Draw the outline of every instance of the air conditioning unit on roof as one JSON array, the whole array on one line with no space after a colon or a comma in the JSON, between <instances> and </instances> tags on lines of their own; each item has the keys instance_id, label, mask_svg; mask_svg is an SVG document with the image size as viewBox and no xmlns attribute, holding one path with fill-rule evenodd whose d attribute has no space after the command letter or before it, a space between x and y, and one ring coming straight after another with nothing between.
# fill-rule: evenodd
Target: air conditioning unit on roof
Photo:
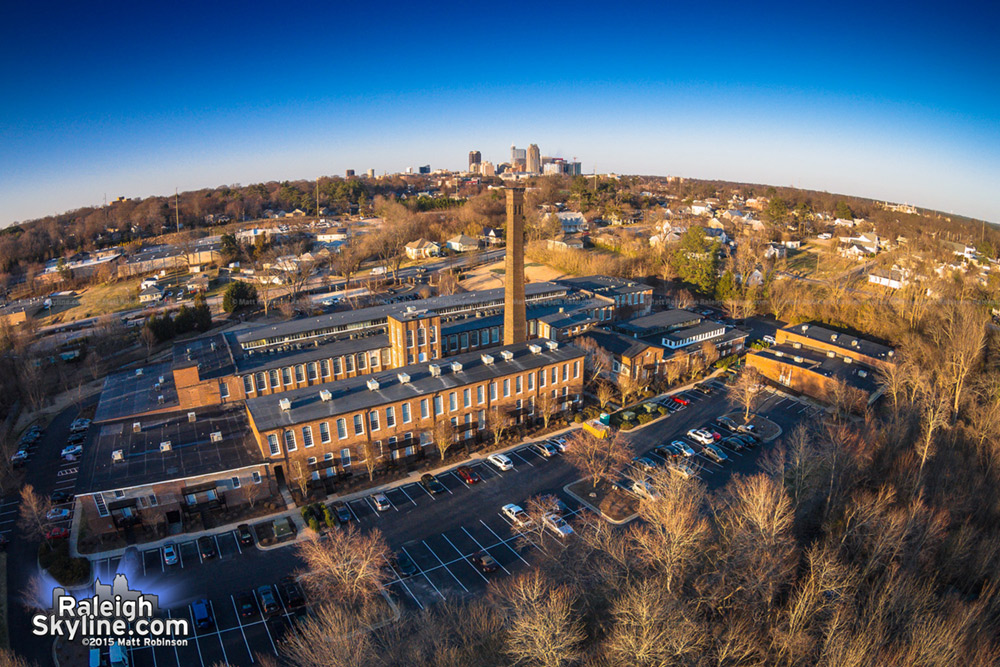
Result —
<instances>
[{"instance_id":1,"label":"air conditioning unit on roof","mask_svg":"<svg viewBox=\"0 0 1000 667\"><path fill-rule=\"evenodd\" d=\"M322 401L327 402L332 399L332 393L328 390L322 390L318 393Z\"/></svg>"},{"instance_id":2,"label":"air conditioning unit on roof","mask_svg":"<svg viewBox=\"0 0 1000 667\"><path fill-rule=\"evenodd\" d=\"M461 363L457 361L453 361L452 363L451 361L451 368L453 372L458 373L456 372L461 372L463 367Z\"/></svg>"},{"instance_id":3,"label":"air conditioning unit on roof","mask_svg":"<svg viewBox=\"0 0 1000 667\"><path fill-rule=\"evenodd\" d=\"M429 369L431 376L436 377L440 377L441 373L441 367L437 364L430 364Z\"/></svg>"},{"instance_id":4,"label":"air conditioning unit on roof","mask_svg":"<svg viewBox=\"0 0 1000 667\"><path fill-rule=\"evenodd\" d=\"M541 346L540 346L536 344L529 344L529 349L532 354L540 354L542 350Z\"/></svg>"},{"instance_id":5,"label":"air conditioning unit on roof","mask_svg":"<svg viewBox=\"0 0 1000 667\"><path fill-rule=\"evenodd\" d=\"M502 350L500 353L502 358L506 361L511 361L514 357L514 353L509 350Z\"/></svg>"},{"instance_id":6,"label":"air conditioning unit on roof","mask_svg":"<svg viewBox=\"0 0 1000 667\"><path fill-rule=\"evenodd\" d=\"M141 423L139 422L134 422L132 426L133 428L133 433L140 433L141 431Z\"/></svg>"},{"instance_id":7,"label":"air conditioning unit on roof","mask_svg":"<svg viewBox=\"0 0 1000 667\"><path fill-rule=\"evenodd\" d=\"M160 442L159 449L161 453L168 452L172 450L172 444L170 440Z\"/></svg>"},{"instance_id":8,"label":"air conditioning unit on roof","mask_svg":"<svg viewBox=\"0 0 1000 667\"><path fill-rule=\"evenodd\" d=\"M142 376L143 374L143 370L142 368L138 368L135 372L135 376Z\"/></svg>"},{"instance_id":9,"label":"air conditioning unit on roof","mask_svg":"<svg viewBox=\"0 0 1000 667\"><path fill-rule=\"evenodd\" d=\"M377 379L372 378L367 381L367 386L370 391L375 391L379 389L380 385Z\"/></svg>"},{"instance_id":10,"label":"air conditioning unit on roof","mask_svg":"<svg viewBox=\"0 0 1000 667\"><path fill-rule=\"evenodd\" d=\"M559 345L557 341L551 340L549 340L545 342L548 348L548 349L553 351L558 349Z\"/></svg>"},{"instance_id":11,"label":"air conditioning unit on roof","mask_svg":"<svg viewBox=\"0 0 1000 667\"><path fill-rule=\"evenodd\" d=\"M409 383L411 379L409 374L405 373L398 373L397 376L401 384L405 384Z\"/></svg>"},{"instance_id":12,"label":"air conditioning unit on roof","mask_svg":"<svg viewBox=\"0 0 1000 667\"><path fill-rule=\"evenodd\" d=\"M210 434L210 442L217 443L222 441L222 435L221 431L215 431Z\"/></svg>"},{"instance_id":13,"label":"air conditioning unit on roof","mask_svg":"<svg viewBox=\"0 0 1000 667\"><path fill-rule=\"evenodd\" d=\"M165 402L165 398L164 395L160 394L162 395L158 395L157 399L157 403L159 404L163 404Z\"/></svg>"},{"instance_id":14,"label":"air conditioning unit on roof","mask_svg":"<svg viewBox=\"0 0 1000 667\"><path fill-rule=\"evenodd\" d=\"M291 400L287 398L283 398L279 400L279 406L281 410L286 411L290 410L291 404Z\"/></svg>"},{"instance_id":15,"label":"air conditioning unit on roof","mask_svg":"<svg viewBox=\"0 0 1000 667\"><path fill-rule=\"evenodd\" d=\"M482 354L481 359L484 365L492 365L494 362L494 356L487 354Z\"/></svg>"},{"instance_id":16,"label":"air conditioning unit on roof","mask_svg":"<svg viewBox=\"0 0 1000 667\"><path fill-rule=\"evenodd\" d=\"M112 451L112 462L121 462L124 458L123 454L123 450L120 449Z\"/></svg>"}]
</instances>

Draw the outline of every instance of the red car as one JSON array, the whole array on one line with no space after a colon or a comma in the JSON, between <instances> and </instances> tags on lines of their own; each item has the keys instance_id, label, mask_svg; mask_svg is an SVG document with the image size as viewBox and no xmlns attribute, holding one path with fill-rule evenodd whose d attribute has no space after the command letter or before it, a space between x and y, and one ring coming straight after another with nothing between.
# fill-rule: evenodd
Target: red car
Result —
<instances>
[{"instance_id":1,"label":"red car","mask_svg":"<svg viewBox=\"0 0 1000 667\"><path fill-rule=\"evenodd\" d=\"M681 405L688 406L690 402L686 399L682 397L676 395L671 397L673 401Z\"/></svg>"},{"instance_id":2,"label":"red car","mask_svg":"<svg viewBox=\"0 0 1000 667\"><path fill-rule=\"evenodd\" d=\"M45 534L46 539L49 540L68 539L70 535L70 531L63 527L51 527Z\"/></svg>"},{"instance_id":3,"label":"red car","mask_svg":"<svg viewBox=\"0 0 1000 667\"><path fill-rule=\"evenodd\" d=\"M466 466L461 466L456 469L457 474L466 484L474 484L481 481L481 477L472 469Z\"/></svg>"}]
</instances>

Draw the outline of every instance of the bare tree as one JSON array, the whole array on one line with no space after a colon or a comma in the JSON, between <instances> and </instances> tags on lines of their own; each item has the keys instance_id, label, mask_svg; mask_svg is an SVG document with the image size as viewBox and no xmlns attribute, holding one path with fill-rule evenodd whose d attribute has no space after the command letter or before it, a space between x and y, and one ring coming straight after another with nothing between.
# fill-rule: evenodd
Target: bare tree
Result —
<instances>
[{"instance_id":1,"label":"bare tree","mask_svg":"<svg viewBox=\"0 0 1000 667\"><path fill-rule=\"evenodd\" d=\"M617 381L622 403L622 407L627 406L633 397L639 394L644 388L641 382L633 373L640 370L634 368L632 372L623 372L618 375Z\"/></svg>"},{"instance_id":2,"label":"bare tree","mask_svg":"<svg viewBox=\"0 0 1000 667\"><path fill-rule=\"evenodd\" d=\"M919 490L923 471L926 461L933 447L935 436L940 429L947 426L950 413L950 407L936 391L926 395L921 405L921 437L917 444L918 454L920 458L920 462L917 474L917 481L916 488Z\"/></svg>"},{"instance_id":3,"label":"bare tree","mask_svg":"<svg viewBox=\"0 0 1000 667\"><path fill-rule=\"evenodd\" d=\"M294 462L295 471L296 473L294 479L292 480L299 490L303 499L305 499L308 494L308 487L310 479L310 475L308 469L303 464L301 460L296 459Z\"/></svg>"},{"instance_id":4,"label":"bare tree","mask_svg":"<svg viewBox=\"0 0 1000 667\"><path fill-rule=\"evenodd\" d=\"M506 648L514 662L545 667L559 667L577 662L581 655L580 651L585 635L582 625L574 616L573 597L568 588L551 586L540 572L536 570L505 583L497 592L509 620Z\"/></svg>"},{"instance_id":5,"label":"bare tree","mask_svg":"<svg viewBox=\"0 0 1000 667\"><path fill-rule=\"evenodd\" d=\"M655 667L674 664L683 664L692 657L702 653L702 638L696 623L691 620L683 605L655 580L643 579L632 585L614 601L611 611L612 630L606 641L606 647L612 664Z\"/></svg>"},{"instance_id":6,"label":"bare tree","mask_svg":"<svg viewBox=\"0 0 1000 667\"><path fill-rule=\"evenodd\" d=\"M706 367L709 368L719 360L720 356L719 351L715 344L710 341L704 341L701 346L701 357Z\"/></svg>"},{"instance_id":7,"label":"bare tree","mask_svg":"<svg viewBox=\"0 0 1000 667\"><path fill-rule=\"evenodd\" d=\"M350 289L351 279L360 269L362 263L367 255L366 251L361 243L356 237L341 246L331 258L331 264L334 270L341 276L345 278L345 295Z\"/></svg>"},{"instance_id":8,"label":"bare tree","mask_svg":"<svg viewBox=\"0 0 1000 667\"><path fill-rule=\"evenodd\" d=\"M140 338L145 345L147 350L147 359L151 354L151 352L157 341L156 335L150 327L147 325L142 328L140 334Z\"/></svg>"},{"instance_id":9,"label":"bare tree","mask_svg":"<svg viewBox=\"0 0 1000 667\"><path fill-rule=\"evenodd\" d=\"M0 651L0 667L34 667L35 663L14 653L12 649L2 648Z\"/></svg>"},{"instance_id":10,"label":"bare tree","mask_svg":"<svg viewBox=\"0 0 1000 667\"><path fill-rule=\"evenodd\" d=\"M372 440L369 432L367 437L362 443L362 449L364 456L364 464L369 477L369 481L373 481L375 471L377 467L380 453Z\"/></svg>"},{"instance_id":11,"label":"bare tree","mask_svg":"<svg viewBox=\"0 0 1000 667\"><path fill-rule=\"evenodd\" d=\"M443 418L436 421L434 425L432 434L434 442L438 449L441 460L444 461L447 452L455 443L455 439L456 431L450 419Z\"/></svg>"},{"instance_id":12,"label":"bare tree","mask_svg":"<svg viewBox=\"0 0 1000 667\"><path fill-rule=\"evenodd\" d=\"M585 365L590 374L590 382L596 382L600 378L609 372L613 365L613 359L612 355L599 345L594 339L587 336L582 336L576 340L577 345L586 352Z\"/></svg>"},{"instance_id":13,"label":"bare tree","mask_svg":"<svg viewBox=\"0 0 1000 667\"><path fill-rule=\"evenodd\" d=\"M982 362L986 343L986 327L988 319L978 306L962 301L945 310L940 324L932 332L932 336L942 357L941 374L941 385L950 388L952 396L951 405L953 419L957 416L970 377Z\"/></svg>"},{"instance_id":14,"label":"bare tree","mask_svg":"<svg viewBox=\"0 0 1000 667\"><path fill-rule=\"evenodd\" d=\"M51 501L35 492L33 485L25 483L20 492L20 496L18 526L29 539L43 539L49 527L47 514L52 507Z\"/></svg>"},{"instance_id":15,"label":"bare tree","mask_svg":"<svg viewBox=\"0 0 1000 667\"><path fill-rule=\"evenodd\" d=\"M764 390L761 374L754 368L745 366L739 377L728 389L730 397L740 406L744 409L744 420L749 421L750 415Z\"/></svg>"},{"instance_id":16,"label":"bare tree","mask_svg":"<svg viewBox=\"0 0 1000 667\"><path fill-rule=\"evenodd\" d=\"M304 623L296 624L295 629L287 631L288 640L279 652L289 663L301 667L354 667L360 665L375 664L377 656L371 639L370 620L363 614L353 613L334 604L328 603L318 607Z\"/></svg>"},{"instance_id":17,"label":"bare tree","mask_svg":"<svg viewBox=\"0 0 1000 667\"><path fill-rule=\"evenodd\" d=\"M507 430L511 425L512 421L509 414L500 408L495 406L486 411L486 422L487 427L493 435L495 447L499 447L502 440Z\"/></svg>"},{"instance_id":18,"label":"bare tree","mask_svg":"<svg viewBox=\"0 0 1000 667\"><path fill-rule=\"evenodd\" d=\"M342 600L354 604L360 604L380 593L387 576L384 567L391 553L380 531L376 529L362 533L349 524L345 529L328 532L322 539L313 532L297 545L297 556L305 564L299 579L318 603Z\"/></svg>"},{"instance_id":19,"label":"bare tree","mask_svg":"<svg viewBox=\"0 0 1000 667\"><path fill-rule=\"evenodd\" d=\"M385 266L391 270L393 282L397 281L399 269L405 257L405 247L415 233L414 223L412 214L402 205L393 201L380 205L376 212L383 217L382 227L370 236L371 247L375 254Z\"/></svg>"},{"instance_id":20,"label":"bare tree","mask_svg":"<svg viewBox=\"0 0 1000 667\"><path fill-rule=\"evenodd\" d=\"M610 437L600 438L581 428L573 433L567 446L564 458L572 466L590 479L594 488L616 468L627 463L633 456L633 451L620 430Z\"/></svg>"},{"instance_id":21,"label":"bare tree","mask_svg":"<svg viewBox=\"0 0 1000 667\"><path fill-rule=\"evenodd\" d=\"M249 507L252 510L258 501L264 497L265 492L263 480L261 483L243 483L239 488L239 496Z\"/></svg>"},{"instance_id":22,"label":"bare tree","mask_svg":"<svg viewBox=\"0 0 1000 667\"><path fill-rule=\"evenodd\" d=\"M271 304L277 296L280 280L275 269L278 259L275 249L270 248L257 254L254 260L254 280L260 302L264 309L265 318L268 316Z\"/></svg>"},{"instance_id":23,"label":"bare tree","mask_svg":"<svg viewBox=\"0 0 1000 667\"><path fill-rule=\"evenodd\" d=\"M598 383L595 392L597 399L601 409L605 410L616 392L615 387L609 383L603 381Z\"/></svg>"},{"instance_id":24,"label":"bare tree","mask_svg":"<svg viewBox=\"0 0 1000 667\"><path fill-rule=\"evenodd\" d=\"M541 413L543 424L543 428L547 431L551 419L558 410L559 404L557 399L549 391L539 390L535 404L536 411Z\"/></svg>"}]
</instances>

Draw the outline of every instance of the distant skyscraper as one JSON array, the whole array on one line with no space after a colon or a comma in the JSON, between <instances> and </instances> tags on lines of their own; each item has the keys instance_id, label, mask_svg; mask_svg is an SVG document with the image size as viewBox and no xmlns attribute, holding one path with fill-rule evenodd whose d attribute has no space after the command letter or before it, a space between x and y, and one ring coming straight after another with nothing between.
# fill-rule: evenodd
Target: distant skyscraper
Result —
<instances>
[{"instance_id":1,"label":"distant skyscraper","mask_svg":"<svg viewBox=\"0 0 1000 667\"><path fill-rule=\"evenodd\" d=\"M526 149L519 149L514 145L511 146L511 164L515 172L520 167L522 168L526 166L527 160L527 153Z\"/></svg>"},{"instance_id":2,"label":"distant skyscraper","mask_svg":"<svg viewBox=\"0 0 1000 667\"><path fill-rule=\"evenodd\" d=\"M482 160L481 152L475 150L469 152L469 158L468 162L469 166L469 171L471 172L475 171L474 165L481 164Z\"/></svg>"},{"instance_id":3,"label":"distant skyscraper","mask_svg":"<svg viewBox=\"0 0 1000 667\"><path fill-rule=\"evenodd\" d=\"M541 160L539 147L535 144L531 144L527 151L527 161L526 168L528 172L539 173L541 172Z\"/></svg>"},{"instance_id":4,"label":"distant skyscraper","mask_svg":"<svg viewBox=\"0 0 1000 667\"><path fill-rule=\"evenodd\" d=\"M347 169L345 173L345 178L350 178L355 176L355 170L353 169Z\"/></svg>"},{"instance_id":5,"label":"distant skyscraper","mask_svg":"<svg viewBox=\"0 0 1000 667\"><path fill-rule=\"evenodd\" d=\"M367 170L367 174L368 178L374 178L375 176L375 168L371 168Z\"/></svg>"},{"instance_id":6,"label":"distant skyscraper","mask_svg":"<svg viewBox=\"0 0 1000 667\"><path fill-rule=\"evenodd\" d=\"M430 165L425 165L423 166L418 167L420 175L421 174L430 174L431 170L431 169Z\"/></svg>"},{"instance_id":7,"label":"distant skyscraper","mask_svg":"<svg viewBox=\"0 0 1000 667\"><path fill-rule=\"evenodd\" d=\"M479 173L483 176L488 176L490 177L495 176L496 172L494 164L489 161L481 163Z\"/></svg>"}]
</instances>

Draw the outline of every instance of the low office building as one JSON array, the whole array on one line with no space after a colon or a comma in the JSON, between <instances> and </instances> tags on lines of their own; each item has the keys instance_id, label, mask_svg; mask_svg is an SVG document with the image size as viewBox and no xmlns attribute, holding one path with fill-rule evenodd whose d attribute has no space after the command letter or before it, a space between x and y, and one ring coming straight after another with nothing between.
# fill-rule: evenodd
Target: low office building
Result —
<instances>
[{"instance_id":1,"label":"low office building","mask_svg":"<svg viewBox=\"0 0 1000 667\"><path fill-rule=\"evenodd\" d=\"M834 402L849 389L857 390L867 404L873 403L884 391L878 382L878 370L895 365L894 352L889 346L813 323L787 327L778 331L775 336L776 344L769 348L752 352L747 355L747 366L756 369L765 377L796 392L827 402Z\"/></svg>"},{"instance_id":2,"label":"low office building","mask_svg":"<svg viewBox=\"0 0 1000 667\"><path fill-rule=\"evenodd\" d=\"M344 473L365 462L366 451L377 458L379 464L422 457L434 446L433 431L436 420L450 419L456 430L456 439L473 439L486 436L489 410L502 410L516 423L536 417L541 394L545 393L549 410L560 411L579 401L583 386L584 353L579 348L550 341L536 341L494 348L487 353L470 353L451 357L438 363L418 364L367 376L245 401L251 426L261 446L260 454L290 481L308 476L314 481Z\"/></svg>"}]
</instances>

